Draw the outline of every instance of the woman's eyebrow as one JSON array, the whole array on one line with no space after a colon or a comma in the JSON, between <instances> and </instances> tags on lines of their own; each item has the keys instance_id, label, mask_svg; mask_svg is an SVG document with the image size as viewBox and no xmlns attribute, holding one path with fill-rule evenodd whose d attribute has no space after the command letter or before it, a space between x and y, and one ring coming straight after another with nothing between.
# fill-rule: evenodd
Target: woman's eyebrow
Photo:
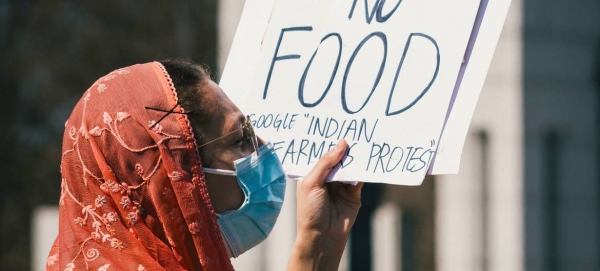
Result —
<instances>
[{"instance_id":1,"label":"woman's eyebrow","mask_svg":"<svg viewBox=\"0 0 600 271\"><path fill-rule=\"evenodd\" d=\"M237 124L236 126L242 128L243 128L243 126L246 120L246 116L242 114L239 114Z\"/></svg>"},{"instance_id":2,"label":"woman's eyebrow","mask_svg":"<svg viewBox=\"0 0 600 271\"><path fill-rule=\"evenodd\" d=\"M236 121L234 122L232 126L228 127L224 127L224 135L229 135L235 133L236 131L240 131L242 130L245 119L244 115L243 114L239 114Z\"/></svg>"}]
</instances>

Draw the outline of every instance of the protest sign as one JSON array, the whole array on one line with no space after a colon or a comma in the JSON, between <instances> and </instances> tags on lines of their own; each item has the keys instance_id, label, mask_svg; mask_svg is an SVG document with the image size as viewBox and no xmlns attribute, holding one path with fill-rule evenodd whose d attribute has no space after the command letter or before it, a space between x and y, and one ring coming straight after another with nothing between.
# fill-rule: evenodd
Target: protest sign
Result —
<instances>
[{"instance_id":1,"label":"protest sign","mask_svg":"<svg viewBox=\"0 0 600 271\"><path fill-rule=\"evenodd\" d=\"M495 16L493 32L485 38L494 41L480 43L491 48L477 53L479 68L486 70L477 74L468 73L465 56L474 57L470 53L477 44L479 28L489 11L488 1L472 0L445 1L441 0L314 0L302 1L280 0L247 0L220 85L245 114L249 115L258 134L273 143L288 175L304 176L325 152L331 148L343 137L349 142L350 150L333 179L345 181L383 182L395 184L419 185L427 172L440 173L454 171L454 160L459 159L464 138L461 134L468 126L481 85L465 82L483 82L506 12ZM436 158L441 139L444 145L459 144L461 148L450 151L441 159ZM452 114L457 102L467 107L459 114ZM470 90L468 95L462 95L460 85L467 85ZM442 136L446 126L450 131L448 136Z\"/></svg>"}]
</instances>

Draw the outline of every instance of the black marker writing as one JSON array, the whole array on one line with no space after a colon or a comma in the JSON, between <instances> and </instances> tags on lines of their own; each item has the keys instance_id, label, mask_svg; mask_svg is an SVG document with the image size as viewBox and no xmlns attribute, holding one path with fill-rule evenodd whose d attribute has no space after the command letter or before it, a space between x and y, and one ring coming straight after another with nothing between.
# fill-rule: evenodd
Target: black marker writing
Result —
<instances>
[{"instance_id":1,"label":"black marker writing","mask_svg":"<svg viewBox=\"0 0 600 271\"><path fill-rule=\"evenodd\" d=\"M274 52L274 54L269 70L266 80L263 95L263 99L266 99L268 89L272 74L274 66L276 61L291 59L299 59L300 55L295 54L291 55L287 55L279 56L278 54L284 34L287 32L296 31L312 31L312 26L305 26L303 27L297 27L285 28L281 30L278 42Z\"/></svg>"},{"instance_id":2,"label":"black marker writing","mask_svg":"<svg viewBox=\"0 0 600 271\"><path fill-rule=\"evenodd\" d=\"M323 118L312 116L306 135L317 135L323 138L328 139L333 137L337 134L336 140L343 138L354 141L358 141L371 142L379 120L377 119L373 121L368 121L364 118L359 120L355 119L339 121L331 117Z\"/></svg>"},{"instance_id":3,"label":"black marker writing","mask_svg":"<svg viewBox=\"0 0 600 271\"><path fill-rule=\"evenodd\" d=\"M383 15L383 8L385 4L386 0L376 0L370 11L369 10L368 0L364 0L365 20L367 24L371 24L373 17L375 16L376 21L380 23L384 23L395 13L402 1L403 0L397 0L396 4L392 10L385 15ZM358 0L354 0L347 19L352 19Z\"/></svg>"}]
</instances>

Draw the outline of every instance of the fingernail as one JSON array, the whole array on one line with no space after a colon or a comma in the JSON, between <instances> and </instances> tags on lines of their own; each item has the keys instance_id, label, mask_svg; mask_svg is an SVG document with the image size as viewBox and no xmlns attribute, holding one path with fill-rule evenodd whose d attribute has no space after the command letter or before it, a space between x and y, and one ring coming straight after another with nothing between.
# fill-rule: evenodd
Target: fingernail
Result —
<instances>
[{"instance_id":1,"label":"fingernail","mask_svg":"<svg viewBox=\"0 0 600 271\"><path fill-rule=\"evenodd\" d=\"M340 151L342 147L342 145L343 139L342 139L340 140L339 140L334 149L336 150L334 151Z\"/></svg>"}]
</instances>

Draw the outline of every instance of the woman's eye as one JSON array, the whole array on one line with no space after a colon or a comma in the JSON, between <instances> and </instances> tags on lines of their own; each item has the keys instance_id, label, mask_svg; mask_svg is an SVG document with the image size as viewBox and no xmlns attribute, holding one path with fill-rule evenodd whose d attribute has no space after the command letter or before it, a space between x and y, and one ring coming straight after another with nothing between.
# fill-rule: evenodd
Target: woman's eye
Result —
<instances>
[{"instance_id":1,"label":"woman's eye","mask_svg":"<svg viewBox=\"0 0 600 271\"><path fill-rule=\"evenodd\" d=\"M243 145L244 141L244 137L240 137L242 138L237 139L234 143L235 146L240 147Z\"/></svg>"},{"instance_id":2,"label":"woman's eye","mask_svg":"<svg viewBox=\"0 0 600 271\"><path fill-rule=\"evenodd\" d=\"M238 147L242 147L246 142L247 140L247 136L245 134L241 134L243 135L237 139L234 144Z\"/></svg>"},{"instance_id":3,"label":"woman's eye","mask_svg":"<svg viewBox=\"0 0 600 271\"><path fill-rule=\"evenodd\" d=\"M234 145L237 147L242 147L247 143L251 142L251 138L248 131L245 129L241 129L242 132L239 138L238 137L234 143Z\"/></svg>"}]
</instances>

